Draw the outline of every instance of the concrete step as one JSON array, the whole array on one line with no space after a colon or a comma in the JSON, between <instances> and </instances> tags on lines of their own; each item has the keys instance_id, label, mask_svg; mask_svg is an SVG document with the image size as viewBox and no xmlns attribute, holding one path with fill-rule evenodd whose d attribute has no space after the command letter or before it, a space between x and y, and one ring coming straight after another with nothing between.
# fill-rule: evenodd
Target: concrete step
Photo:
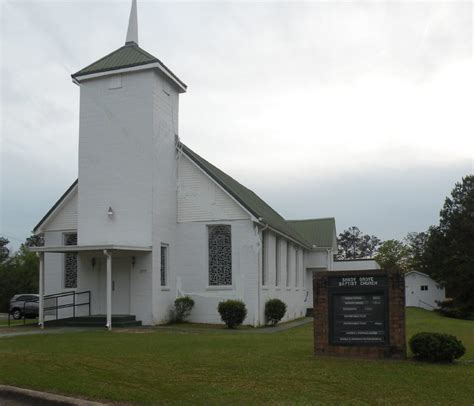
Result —
<instances>
[{"instance_id":1,"label":"concrete step","mask_svg":"<svg viewBox=\"0 0 474 406\"><path fill-rule=\"evenodd\" d=\"M105 315L92 315L90 316L82 316L66 318L55 320L51 320L44 322L48 326L81 327L105 327L107 319ZM142 322L136 320L136 316L132 315L112 315L112 327L132 327L141 326Z\"/></svg>"},{"instance_id":2,"label":"concrete step","mask_svg":"<svg viewBox=\"0 0 474 406\"><path fill-rule=\"evenodd\" d=\"M72 319L76 320L74 321L87 322L97 322L95 321L106 322L107 317L105 316L107 315L93 315L89 316L78 316ZM113 315L112 318L112 322L116 321L114 322L136 321L136 316L132 315ZM69 319L65 319L63 320L67 320Z\"/></svg>"},{"instance_id":3,"label":"concrete step","mask_svg":"<svg viewBox=\"0 0 474 406\"><path fill-rule=\"evenodd\" d=\"M87 321L79 322L81 321L69 321L64 324L65 327L103 327L105 328L106 321L100 322L102 321L97 321L93 322ZM112 327L138 327L142 325L142 321L112 321Z\"/></svg>"}]
</instances>

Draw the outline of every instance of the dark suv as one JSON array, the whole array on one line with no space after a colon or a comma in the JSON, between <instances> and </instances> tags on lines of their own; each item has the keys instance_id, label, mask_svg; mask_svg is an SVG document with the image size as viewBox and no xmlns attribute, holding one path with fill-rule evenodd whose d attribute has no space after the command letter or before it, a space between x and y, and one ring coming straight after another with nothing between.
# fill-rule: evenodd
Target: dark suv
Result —
<instances>
[{"instance_id":1,"label":"dark suv","mask_svg":"<svg viewBox=\"0 0 474 406\"><path fill-rule=\"evenodd\" d=\"M35 294L16 294L10 301L9 312L15 320L21 319L22 317L29 318L34 318L38 317L39 309L39 295Z\"/></svg>"}]
</instances>

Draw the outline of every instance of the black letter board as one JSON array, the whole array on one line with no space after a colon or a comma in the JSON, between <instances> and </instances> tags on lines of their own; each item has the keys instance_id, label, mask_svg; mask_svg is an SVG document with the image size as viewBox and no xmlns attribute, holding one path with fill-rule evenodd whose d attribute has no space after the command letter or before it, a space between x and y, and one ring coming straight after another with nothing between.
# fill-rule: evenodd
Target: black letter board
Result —
<instances>
[{"instance_id":1,"label":"black letter board","mask_svg":"<svg viewBox=\"0 0 474 406\"><path fill-rule=\"evenodd\" d=\"M368 345L373 346L389 344L388 295L387 276L364 276L344 277L330 276L328 280L329 308L329 342L334 345Z\"/></svg>"}]
</instances>

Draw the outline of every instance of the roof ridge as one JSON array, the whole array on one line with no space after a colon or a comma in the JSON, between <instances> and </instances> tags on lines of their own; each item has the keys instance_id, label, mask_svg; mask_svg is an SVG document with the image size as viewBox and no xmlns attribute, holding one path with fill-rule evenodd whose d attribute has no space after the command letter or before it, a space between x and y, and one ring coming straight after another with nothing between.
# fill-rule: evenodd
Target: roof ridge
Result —
<instances>
[{"instance_id":1,"label":"roof ridge","mask_svg":"<svg viewBox=\"0 0 474 406\"><path fill-rule=\"evenodd\" d=\"M138 45L133 44L128 46L133 46L134 48L145 56L153 59L157 61L159 61L159 59L153 55L143 49Z\"/></svg>"},{"instance_id":2,"label":"roof ridge","mask_svg":"<svg viewBox=\"0 0 474 406\"><path fill-rule=\"evenodd\" d=\"M321 218L300 219L288 219L285 221L298 222L308 221L325 220L335 220L335 217L323 217Z\"/></svg>"}]
</instances>

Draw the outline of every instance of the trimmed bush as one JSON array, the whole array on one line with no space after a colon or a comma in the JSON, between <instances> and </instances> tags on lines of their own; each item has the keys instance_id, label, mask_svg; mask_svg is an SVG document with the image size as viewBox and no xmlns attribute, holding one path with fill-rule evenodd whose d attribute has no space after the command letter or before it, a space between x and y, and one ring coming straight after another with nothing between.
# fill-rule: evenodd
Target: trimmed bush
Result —
<instances>
[{"instance_id":1,"label":"trimmed bush","mask_svg":"<svg viewBox=\"0 0 474 406\"><path fill-rule=\"evenodd\" d=\"M247 314L247 310L245 305L242 301L238 300L225 300L227 301L220 302L218 306L218 311L221 317L222 321L226 324L228 328L233 328L243 323L244 320Z\"/></svg>"},{"instance_id":2,"label":"trimmed bush","mask_svg":"<svg viewBox=\"0 0 474 406\"><path fill-rule=\"evenodd\" d=\"M191 298L187 296L183 297L181 297L176 299L174 303L175 307L175 313L174 317L176 322L183 322L189 315L191 311L194 306L194 300Z\"/></svg>"},{"instance_id":3,"label":"trimmed bush","mask_svg":"<svg viewBox=\"0 0 474 406\"><path fill-rule=\"evenodd\" d=\"M279 299L271 299L266 302L265 307L265 314L266 322L275 325L283 318L286 312L287 308L285 303Z\"/></svg>"},{"instance_id":4,"label":"trimmed bush","mask_svg":"<svg viewBox=\"0 0 474 406\"><path fill-rule=\"evenodd\" d=\"M415 334L410 340L409 345L416 359L433 362L453 362L453 360L459 358L465 354L465 348L461 341L452 335L426 332Z\"/></svg>"}]
</instances>

